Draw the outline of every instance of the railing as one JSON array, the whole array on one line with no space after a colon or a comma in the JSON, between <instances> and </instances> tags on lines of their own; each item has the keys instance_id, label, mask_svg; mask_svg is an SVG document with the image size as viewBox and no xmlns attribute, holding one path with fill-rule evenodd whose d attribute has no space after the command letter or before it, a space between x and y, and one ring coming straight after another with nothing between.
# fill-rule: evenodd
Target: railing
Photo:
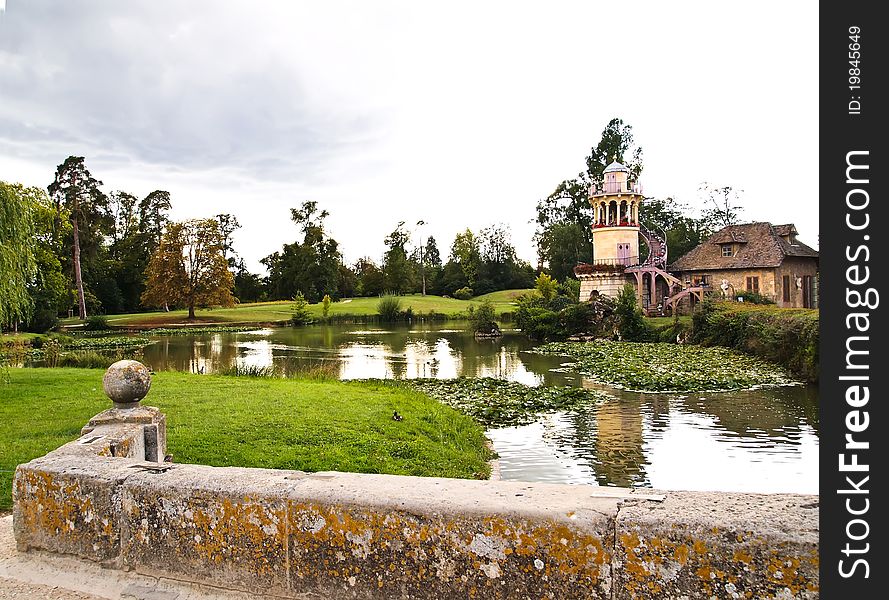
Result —
<instances>
[{"instance_id":1,"label":"railing","mask_svg":"<svg viewBox=\"0 0 889 600\"><path fill-rule=\"evenodd\" d=\"M642 193L642 185L636 182L608 181L598 185L594 185L591 190L591 195L604 194L633 193Z\"/></svg>"},{"instance_id":2,"label":"railing","mask_svg":"<svg viewBox=\"0 0 889 600\"><path fill-rule=\"evenodd\" d=\"M608 259L598 259L588 263L580 263L574 268L575 274L585 274L604 271L612 271L638 265L639 263L639 256L632 256L630 257L624 257Z\"/></svg>"},{"instance_id":3,"label":"railing","mask_svg":"<svg viewBox=\"0 0 889 600\"><path fill-rule=\"evenodd\" d=\"M593 229L608 227L638 227L639 225L636 221L632 220L625 220L617 221L616 219L612 219L607 223L593 223Z\"/></svg>"}]
</instances>

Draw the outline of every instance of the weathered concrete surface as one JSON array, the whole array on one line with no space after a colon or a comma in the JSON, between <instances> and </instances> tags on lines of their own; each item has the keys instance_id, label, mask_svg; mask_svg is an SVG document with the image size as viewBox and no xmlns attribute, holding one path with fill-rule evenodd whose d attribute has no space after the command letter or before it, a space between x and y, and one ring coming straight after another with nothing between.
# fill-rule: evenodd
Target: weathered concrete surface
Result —
<instances>
[{"instance_id":1,"label":"weathered concrete surface","mask_svg":"<svg viewBox=\"0 0 889 600\"><path fill-rule=\"evenodd\" d=\"M120 555L121 482L133 472L128 466L137 461L117 460L103 460L90 457L56 455L34 460L17 468L13 485L13 512L15 535L20 550L37 548L65 554L73 554L96 561L116 561Z\"/></svg>"},{"instance_id":2,"label":"weathered concrete surface","mask_svg":"<svg viewBox=\"0 0 889 600\"><path fill-rule=\"evenodd\" d=\"M622 504L616 522L617 541L614 566L616 599L647 597L668 598L815 598L818 594L818 497L784 494L753 494L683 492L666 494L665 503L629 501Z\"/></svg>"},{"instance_id":3,"label":"weathered concrete surface","mask_svg":"<svg viewBox=\"0 0 889 600\"><path fill-rule=\"evenodd\" d=\"M105 411L84 428L85 436L17 469L13 488L15 536L19 550L40 550L76 556L159 580L169 579L290 598L721 598L817 598L817 496L665 492L663 502L641 499L638 492L595 487L334 473L318 473L166 464L145 461L147 428L158 437L165 427L161 414L140 409Z\"/></svg>"},{"instance_id":4,"label":"weathered concrete surface","mask_svg":"<svg viewBox=\"0 0 889 600\"><path fill-rule=\"evenodd\" d=\"M254 600L280 598L260 594L224 590L218 587L201 585L164 578L150 577L118 569L108 569L99 564L74 557L35 550L28 552L17 552L12 529L12 516L0 518L0 600L231 600Z\"/></svg>"},{"instance_id":5,"label":"weathered concrete surface","mask_svg":"<svg viewBox=\"0 0 889 600\"><path fill-rule=\"evenodd\" d=\"M487 482L340 473L308 474L293 472L178 465L161 474L140 473L126 479L122 507L129 534L123 548L123 563L141 573L163 574L175 563L179 571L196 580L211 580L228 587L291 595L315 593L325 596L367 598L422 597L548 598L609 598L612 527L618 500L591 497L589 488L505 482L493 486Z\"/></svg>"},{"instance_id":6,"label":"weathered concrete surface","mask_svg":"<svg viewBox=\"0 0 889 600\"><path fill-rule=\"evenodd\" d=\"M166 416L157 407L140 406L128 409L112 408L104 411L93 417L81 430L81 441L101 436L108 436L112 439L103 439L97 440L105 448L104 455L144 458L144 440L146 428L154 428L156 432L156 443L159 449L159 460L163 460L166 449Z\"/></svg>"},{"instance_id":7,"label":"weathered concrete surface","mask_svg":"<svg viewBox=\"0 0 889 600\"><path fill-rule=\"evenodd\" d=\"M103 390L118 408L130 408L136 405L150 391L151 379L150 370L140 362L132 360L121 360L112 364L106 371L103 377Z\"/></svg>"}]
</instances>

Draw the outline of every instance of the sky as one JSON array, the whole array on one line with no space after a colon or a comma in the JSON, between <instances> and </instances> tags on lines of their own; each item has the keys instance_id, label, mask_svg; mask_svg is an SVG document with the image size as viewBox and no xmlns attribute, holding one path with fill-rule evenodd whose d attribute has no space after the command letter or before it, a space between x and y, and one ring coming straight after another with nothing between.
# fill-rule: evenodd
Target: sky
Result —
<instances>
[{"instance_id":1,"label":"sky","mask_svg":"<svg viewBox=\"0 0 889 600\"><path fill-rule=\"evenodd\" d=\"M262 271L259 260L300 236L288 210L312 199L330 214L325 225L350 263L363 255L380 261L386 235L404 220L419 240L432 234L445 257L456 232L504 223L520 256L537 264L533 242L535 205L563 180L576 176L611 117L630 124L645 161L642 179L646 196L675 198L697 209L704 203L697 189L702 182L739 189L744 221L794 222L803 241L817 247L818 57L818 4L809 2L553 2L233 1L0 0L0 180L45 187L67 155L81 155L106 191L125 190L142 198L156 188L171 191L174 220L232 213L243 226L234 236L235 248L253 271Z\"/></svg>"}]
</instances>

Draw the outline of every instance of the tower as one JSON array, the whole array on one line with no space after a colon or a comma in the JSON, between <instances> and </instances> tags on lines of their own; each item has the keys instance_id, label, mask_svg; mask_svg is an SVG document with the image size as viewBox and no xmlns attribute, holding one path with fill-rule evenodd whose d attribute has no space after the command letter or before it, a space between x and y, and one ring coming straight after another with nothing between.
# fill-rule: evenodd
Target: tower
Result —
<instances>
[{"instance_id":1,"label":"tower","mask_svg":"<svg viewBox=\"0 0 889 600\"><path fill-rule=\"evenodd\" d=\"M643 198L640 185L630 179L630 172L628 168L615 160L604 171L602 184L591 189L589 198L594 212L592 237L594 250L593 263L577 265L574 271L581 283L580 301L588 300L595 290L602 295L616 297L627 282L636 283L636 278L625 270L640 264L640 232L639 211Z\"/></svg>"}]
</instances>

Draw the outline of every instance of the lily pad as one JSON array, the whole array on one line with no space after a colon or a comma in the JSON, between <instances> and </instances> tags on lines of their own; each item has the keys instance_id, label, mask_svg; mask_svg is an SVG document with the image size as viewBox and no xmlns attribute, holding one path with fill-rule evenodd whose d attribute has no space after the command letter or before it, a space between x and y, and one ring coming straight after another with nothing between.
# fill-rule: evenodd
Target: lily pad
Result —
<instances>
[{"instance_id":1,"label":"lily pad","mask_svg":"<svg viewBox=\"0 0 889 600\"><path fill-rule=\"evenodd\" d=\"M566 386L545 386L533 387L519 383L490 378L457 378L453 379L420 379L404 380L400 383L421 391L447 405L473 418L486 427L501 427L530 424L542 413L574 410L611 397L602 392Z\"/></svg>"},{"instance_id":2,"label":"lily pad","mask_svg":"<svg viewBox=\"0 0 889 600\"><path fill-rule=\"evenodd\" d=\"M722 391L798 384L785 369L769 362L725 348L661 343L644 343L598 340L590 342L552 342L536 348L534 352L569 356L576 362L568 367L603 384L640 392Z\"/></svg>"}]
</instances>

